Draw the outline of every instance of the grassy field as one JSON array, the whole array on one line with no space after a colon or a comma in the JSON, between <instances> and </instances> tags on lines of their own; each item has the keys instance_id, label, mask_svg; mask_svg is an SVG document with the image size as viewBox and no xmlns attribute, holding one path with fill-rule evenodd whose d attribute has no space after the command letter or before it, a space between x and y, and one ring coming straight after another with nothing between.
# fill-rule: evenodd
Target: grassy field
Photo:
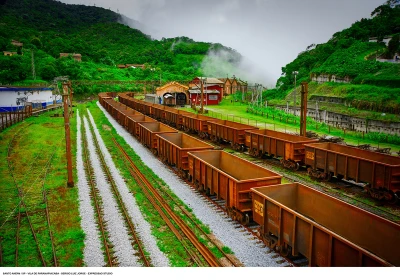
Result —
<instances>
[{"instance_id":1,"label":"grassy field","mask_svg":"<svg viewBox=\"0 0 400 280\"><path fill-rule=\"evenodd\" d=\"M2 244L4 262L2 266L16 266L16 229L19 198L17 190L7 164L8 145L15 134L17 134L13 143L10 157L12 168L17 183L23 191L25 196L26 209L21 207L22 211L26 210L28 212L39 241L39 245L47 265L52 266L53 262L52 250L44 210L45 206L41 193L43 187L47 193L48 206L50 213L51 229L54 239L57 260L59 266L82 266L82 255L84 234L80 227L80 219L78 209L77 188L67 188L66 184L67 180L65 152L64 122L63 118L50 117L57 111L53 111L37 117L31 117L22 122L11 127L0 133L0 167L1 181L0 200L1 222L0 235L3 239ZM43 266L38 256L38 249L34 242L33 237L26 218L22 216L21 221L20 240L18 248L18 266ZM75 121L74 117L71 121L71 138L75 140L76 134ZM75 147L73 143L73 163L75 163Z\"/></svg>"}]
</instances>

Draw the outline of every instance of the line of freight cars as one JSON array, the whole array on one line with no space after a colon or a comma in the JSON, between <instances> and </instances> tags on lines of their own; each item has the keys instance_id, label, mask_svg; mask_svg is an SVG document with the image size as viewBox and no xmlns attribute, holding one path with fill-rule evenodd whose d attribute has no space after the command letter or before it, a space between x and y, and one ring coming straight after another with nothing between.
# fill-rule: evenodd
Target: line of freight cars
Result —
<instances>
[{"instance_id":1,"label":"line of freight cars","mask_svg":"<svg viewBox=\"0 0 400 280\"><path fill-rule=\"evenodd\" d=\"M144 114L178 129L197 134L203 139L209 139L217 143L225 142L230 143L233 148L239 151L247 150L251 156L260 158L266 155L280 159L283 166L291 169L298 170L300 166L306 167L309 175L317 179L330 180L333 175L339 179L353 180L357 183L363 183L371 196L376 199L397 203L400 198L400 157L391 156L347 146L331 143L320 143L315 139L264 129L231 121L218 119L143 101L135 99L128 93L118 95L120 102Z\"/></svg>"},{"instance_id":2,"label":"line of freight cars","mask_svg":"<svg viewBox=\"0 0 400 280\"><path fill-rule=\"evenodd\" d=\"M301 184L281 184L282 176L267 169L233 155L220 150L214 150L212 146L153 119L147 118L141 113L113 100L111 93L100 93L99 99L102 106L135 137L168 165L175 165L186 179L197 184L198 188L225 201L228 214L234 219L247 222L252 218L259 226L259 235L265 244L284 255L302 256L307 258L309 266L400 266L400 256L398 249L400 245L400 225L370 213Z\"/></svg>"}]
</instances>

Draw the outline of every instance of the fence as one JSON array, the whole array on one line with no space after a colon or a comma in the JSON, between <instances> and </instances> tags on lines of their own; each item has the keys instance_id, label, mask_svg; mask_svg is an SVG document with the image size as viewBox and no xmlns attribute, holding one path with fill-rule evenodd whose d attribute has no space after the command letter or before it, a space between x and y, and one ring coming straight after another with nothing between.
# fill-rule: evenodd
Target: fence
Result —
<instances>
[{"instance_id":1,"label":"fence","mask_svg":"<svg viewBox=\"0 0 400 280\"><path fill-rule=\"evenodd\" d=\"M30 106L25 106L23 110L19 111L9 112L0 112L0 131L2 131L7 128L17 123L22 121L28 117L32 116L32 107Z\"/></svg>"}]
</instances>

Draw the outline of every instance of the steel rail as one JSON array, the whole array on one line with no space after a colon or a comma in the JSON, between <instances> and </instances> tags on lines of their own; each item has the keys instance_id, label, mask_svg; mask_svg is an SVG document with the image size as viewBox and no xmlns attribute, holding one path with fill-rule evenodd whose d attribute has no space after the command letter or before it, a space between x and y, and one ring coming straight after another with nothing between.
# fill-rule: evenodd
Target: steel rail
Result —
<instances>
[{"instance_id":1,"label":"steel rail","mask_svg":"<svg viewBox=\"0 0 400 280\"><path fill-rule=\"evenodd\" d=\"M47 223L48 227L49 235L51 242L53 258L53 262L55 267L58 267L58 263L57 259L56 252L54 244L54 240L51 228L50 213L49 214L47 195L46 190L44 186L48 173L51 164L52 158L53 158L56 151L56 149L55 149L49 160L48 165L45 172L42 187L43 200L45 204L45 210Z\"/></svg>"},{"instance_id":2,"label":"steel rail","mask_svg":"<svg viewBox=\"0 0 400 280\"><path fill-rule=\"evenodd\" d=\"M190 213L182 206L177 202L175 198L174 198L168 193L164 191L163 192L170 200L174 202L185 215L196 227L201 233L205 235L208 239L219 251L221 253L231 262L233 266L238 267L235 260L229 255L225 253L213 239L209 237L207 233L196 223L192 217L191 213ZM179 174L174 170L170 167L170 170L174 172L175 174L179 176ZM190 186L194 189L191 183ZM212 200L208 198L211 202ZM154 178L151 179L155 180Z\"/></svg>"},{"instance_id":3,"label":"steel rail","mask_svg":"<svg viewBox=\"0 0 400 280\"><path fill-rule=\"evenodd\" d=\"M162 197L155 189L152 185L147 179L140 171L126 152L118 142L114 138L113 141L119 149L130 164L135 172L143 183L145 184L155 197L159 204L161 204L166 211L174 221L189 239L196 248L203 256L211 267L218 267L223 266L221 263L210 250L210 249L200 242L194 233L186 223L182 221L180 217L174 213L170 207Z\"/></svg>"},{"instance_id":4,"label":"steel rail","mask_svg":"<svg viewBox=\"0 0 400 280\"><path fill-rule=\"evenodd\" d=\"M94 137L93 137L97 152L99 156L103 169L107 176L108 181L112 188L113 192L117 199L120 207L123 213L124 219L127 224L128 224L130 232L131 232L133 237L135 241L138 246L141 257L144 262L146 267L150 267L151 264L146 255L144 251L142 243L136 232L135 226L133 224L129 214L123 201L116 185L109 169L100 148L99 143L97 137L94 133L92 126L89 124L91 128L92 133Z\"/></svg>"},{"instance_id":5,"label":"steel rail","mask_svg":"<svg viewBox=\"0 0 400 280\"><path fill-rule=\"evenodd\" d=\"M106 255L108 266L113 267L113 259L111 255L109 245L107 240L106 231L104 225L103 219L103 215L99 205L99 201L97 199L97 195L95 185L93 181L94 175L91 166L88 154L87 147L87 140L85 134L85 130L82 125L82 143L83 143L82 147L83 155L86 167L87 174L91 192L91 196L93 200L97 215L98 223L100 230L103 243Z\"/></svg>"},{"instance_id":6,"label":"steel rail","mask_svg":"<svg viewBox=\"0 0 400 280\"><path fill-rule=\"evenodd\" d=\"M12 169L11 157L12 145L17 135L23 131L26 128L32 124L23 127L15 133L9 143L7 151L7 162L9 171L12 178L15 186L18 192L18 197L20 198L20 202L18 204L18 215L16 239L16 256L15 263L18 268L18 255L19 257L18 251L20 238L19 233L20 233L21 217L21 204L24 206L26 215L32 234L34 238L40 259L44 267L46 267L46 263L42 254L38 240L29 216L29 211L28 213L27 207L24 201L24 197L21 189L16 181L15 175Z\"/></svg>"}]
</instances>

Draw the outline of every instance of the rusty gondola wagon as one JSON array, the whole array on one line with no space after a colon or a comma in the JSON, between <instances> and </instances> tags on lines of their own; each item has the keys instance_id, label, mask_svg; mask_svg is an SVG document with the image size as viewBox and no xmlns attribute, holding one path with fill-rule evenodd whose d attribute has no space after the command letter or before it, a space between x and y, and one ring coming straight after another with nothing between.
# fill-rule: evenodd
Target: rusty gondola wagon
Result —
<instances>
[{"instance_id":1,"label":"rusty gondola wagon","mask_svg":"<svg viewBox=\"0 0 400 280\"><path fill-rule=\"evenodd\" d=\"M301 165L304 165L305 161L305 149L304 144L318 142L318 139L311 139L306 137L265 129L260 130L250 130L246 131L246 146L248 149L250 155L256 157L260 157L267 155L280 159L283 166L291 169L298 170Z\"/></svg>"},{"instance_id":2,"label":"rusty gondola wagon","mask_svg":"<svg viewBox=\"0 0 400 280\"><path fill-rule=\"evenodd\" d=\"M400 225L392 222L368 212L309 187L298 183L259 187L252 189L253 209L253 220L260 225L260 236L266 245L278 251L284 256L292 255L296 256L301 255L307 258L309 266L337 266L341 267L376 266L400 266L400 255L398 251L400 247Z\"/></svg>"},{"instance_id":3,"label":"rusty gondola wagon","mask_svg":"<svg viewBox=\"0 0 400 280\"><path fill-rule=\"evenodd\" d=\"M198 139L183 133L179 132L180 133L175 133L161 134L157 135L158 156L160 157L163 162L176 167L178 170L182 178L187 178L189 170L188 156L188 152L194 151L207 150L213 149L215 148L211 145Z\"/></svg>"},{"instance_id":4,"label":"rusty gondola wagon","mask_svg":"<svg viewBox=\"0 0 400 280\"><path fill-rule=\"evenodd\" d=\"M366 188L369 192L371 196L377 199L384 199L396 203L400 196L400 158L379 153L327 142L328 143L319 143L305 144L306 152L305 162L308 167L309 174L314 177L321 179L329 180L331 176L335 176L339 179L354 180L355 182L366 183Z\"/></svg>"},{"instance_id":5,"label":"rusty gondola wagon","mask_svg":"<svg viewBox=\"0 0 400 280\"><path fill-rule=\"evenodd\" d=\"M219 142L224 141L230 143L232 148L238 151L245 151L246 137L245 133L249 130L257 130L260 128L231 121L225 120L215 119L215 120L207 122L208 130L208 134L211 140L215 142Z\"/></svg>"},{"instance_id":6,"label":"rusty gondola wagon","mask_svg":"<svg viewBox=\"0 0 400 280\"><path fill-rule=\"evenodd\" d=\"M210 150L206 151L192 152L188 153L189 165L189 180L192 180L200 191L204 191L211 195L216 195L218 199L224 199L229 216L233 219L245 223L250 221L252 214L252 203L250 193L251 188L263 185L277 184L281 183L282 176L265 168L246 160L219 150Z\"/></svg>"},{"instance_id":7,"label":"rusty gondola wagon","mask_svg":"<svg viewBox=\"0 0 400 280\"><path fill-rule=\"evenodd\" d=\"M144 123L139 123L139 135L138 137L141 143L152 151L154 155L158 155L158 140L157 135L167 133L178 133L179 131L164 124L159 122L142 122Z\"/></svg>"}]
</instances>

